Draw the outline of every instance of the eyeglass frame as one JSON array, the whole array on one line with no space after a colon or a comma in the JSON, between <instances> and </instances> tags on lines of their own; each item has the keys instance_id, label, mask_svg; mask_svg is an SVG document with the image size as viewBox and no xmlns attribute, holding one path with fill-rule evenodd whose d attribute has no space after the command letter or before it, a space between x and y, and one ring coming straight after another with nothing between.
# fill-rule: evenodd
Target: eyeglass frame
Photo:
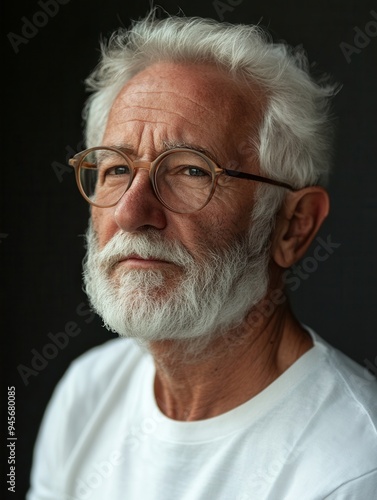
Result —
<instances>
[{"instance_id":1,"label":"eyeglass frame","mask_svg":"<svg viewBox=\"0 0 377 500\"><path fill-rule=\"evenodd\" d=\"M138 169L144 169L149 170L149 177L155 195L162 205L169 210L175 213L194 213L203 209L210 201L214 194L220 175L225 175L236 178L251 180L285 188L291 191L297 191L290 184L254 174L223 168L205 154L195 149L185 148L175 148L165 151L158 155L156 159L150 162L141 160L132 160L128 155L118 148L111 146L95 146L84 150L74 155L67 163L75 170L76 183L81 194L89 204L98 208L110 208L116 206L130 187L134 179ZM208 197L205 203L202 207L191 212L181 212L173 209L163 200L157 186L157 177L158 167L164 158L176 152L179 153L194 153L200 156L209 166L212 172L212 186ZM88 154L97 150L106 150L111 151L120 155L125 159L130 170L130 178L127 187L117 201L107 206L101 206L90 200L83 189L80 177L80 168L84 168L96 170L97 167L82 167L83 160ZM143 165L141 166L134 166L135 162Z\"/></svg>"}]
</instances>

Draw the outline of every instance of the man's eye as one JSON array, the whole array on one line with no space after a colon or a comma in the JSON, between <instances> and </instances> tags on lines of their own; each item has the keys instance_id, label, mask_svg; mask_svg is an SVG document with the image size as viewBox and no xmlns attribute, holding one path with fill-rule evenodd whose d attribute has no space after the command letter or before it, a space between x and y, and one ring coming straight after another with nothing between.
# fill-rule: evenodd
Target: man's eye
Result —
<instances>
[{"instance_id":1,"label":"man's eye","mask_svg":"<svg viewBox=\"0 0 377 500\"><path fill-rule=\"evenodd\" d=\"M199 177L208 176L209 174L209 172L201 168L192 166L184 166L186 167L181 167L181 172L185 175L193 177Z\"/></svg>"},{"instance_id":2,"label":"man's eye","mask_svg":"<svg viewBox=\"0 0 377 500\"><path fill-rule=\"evenodd\" d=\"M107 176L112 176L127 175L131 172L130 171L128 166L114 166L110 168L108 168L106 169L105 174Z\"/></svg>"}]
</instances>

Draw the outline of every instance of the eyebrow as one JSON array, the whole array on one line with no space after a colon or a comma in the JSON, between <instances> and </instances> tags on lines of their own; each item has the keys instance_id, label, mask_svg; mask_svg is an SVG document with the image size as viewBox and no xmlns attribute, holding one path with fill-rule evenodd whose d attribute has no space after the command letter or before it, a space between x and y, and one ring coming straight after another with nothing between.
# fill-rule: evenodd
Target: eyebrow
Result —
<instances>
[{"instance_id":1,"label":"eyebrow","mask_svg":"<svg viewBox=\"0 0 377 500\"><path fill-rule=\"evenodd\" d=\"M165 150L168 150L176 148L182 148L191 149L191 150L200 152L208 157L217 164L219 164L219 161L212 152L205 148L201 146L196 144L183 142L179 142L163 141L164 147L165 145Z\"/></svg>"},{"instance_id":2,"label":"eyebrow","mask_svg":"<svg viewBox=\"0 0 377 500\"><path fill-rule=\"evenodd\" d=\"M123 152L127 154L133 154L134 150L133 146L129 144L123 143L121 144L111 144L110 147L114 148Z\"/></svg>"}]
</instances>

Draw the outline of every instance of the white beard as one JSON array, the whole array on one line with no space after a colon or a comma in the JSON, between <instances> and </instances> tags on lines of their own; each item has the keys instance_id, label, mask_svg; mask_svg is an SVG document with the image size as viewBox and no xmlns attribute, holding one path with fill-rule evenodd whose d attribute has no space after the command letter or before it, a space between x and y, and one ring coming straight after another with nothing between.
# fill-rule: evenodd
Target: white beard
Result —
<instances>
[{"instance_id":1,"label":"white beard","mask_svg":"<svg viewBox=\"0 0 377 500\"><path fill-rule=\"evenodd\" d=\"M86 236L87 253L84 263L84 285L93 309L102 317L106 328L124 337L137 338L141 343L164 340L178 340L191 345L191 354L201 352L214 339L240 324L250 310L266 295L268 287L268 234L255 224L242 241L234 241L224 249L199 247L194 258L181 243L165 240L157 230L152 229L136 234L117 232L102 250L98 250L97 238L90 221ZM143 258L155 258L175 263L173 271L146 269L130 269L113 266L122 258L135 253Z\"/></svg>"}]
</instances>

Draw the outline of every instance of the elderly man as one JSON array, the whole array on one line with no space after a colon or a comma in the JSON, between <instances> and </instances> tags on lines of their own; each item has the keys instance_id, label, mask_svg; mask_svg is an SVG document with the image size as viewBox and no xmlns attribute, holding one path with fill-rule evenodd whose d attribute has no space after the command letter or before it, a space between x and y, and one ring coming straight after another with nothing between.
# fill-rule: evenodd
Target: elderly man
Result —
<instances>
[{"instance_id":1,"label":"elderly man","mask_svg":"<svg viewBox=\"0 0 377 500\"><path fill-rule=\"evenodd\" d=\"M329 102L336 89L329 84L318 84L309 76L305 56L282 44L274 44L255 26L232 26L201 19L173 18L157 21L150 16L115 34L102 48L101 62L86 82L92 93L85 108L87 149L71 159L81 193L91 206L83 280L93 308L102 318L107 327L121 336L90 351L74 362L58 386L46 412L37 443L28 499L225 500L268 499L272 500L373 499L377 489L376 386L362 368L325 342L320 336L294 318L284 291L284 272L303 257L329 211L328 193L319 184L328 174L331 136Z\"/></svg>"}]
</instances>

